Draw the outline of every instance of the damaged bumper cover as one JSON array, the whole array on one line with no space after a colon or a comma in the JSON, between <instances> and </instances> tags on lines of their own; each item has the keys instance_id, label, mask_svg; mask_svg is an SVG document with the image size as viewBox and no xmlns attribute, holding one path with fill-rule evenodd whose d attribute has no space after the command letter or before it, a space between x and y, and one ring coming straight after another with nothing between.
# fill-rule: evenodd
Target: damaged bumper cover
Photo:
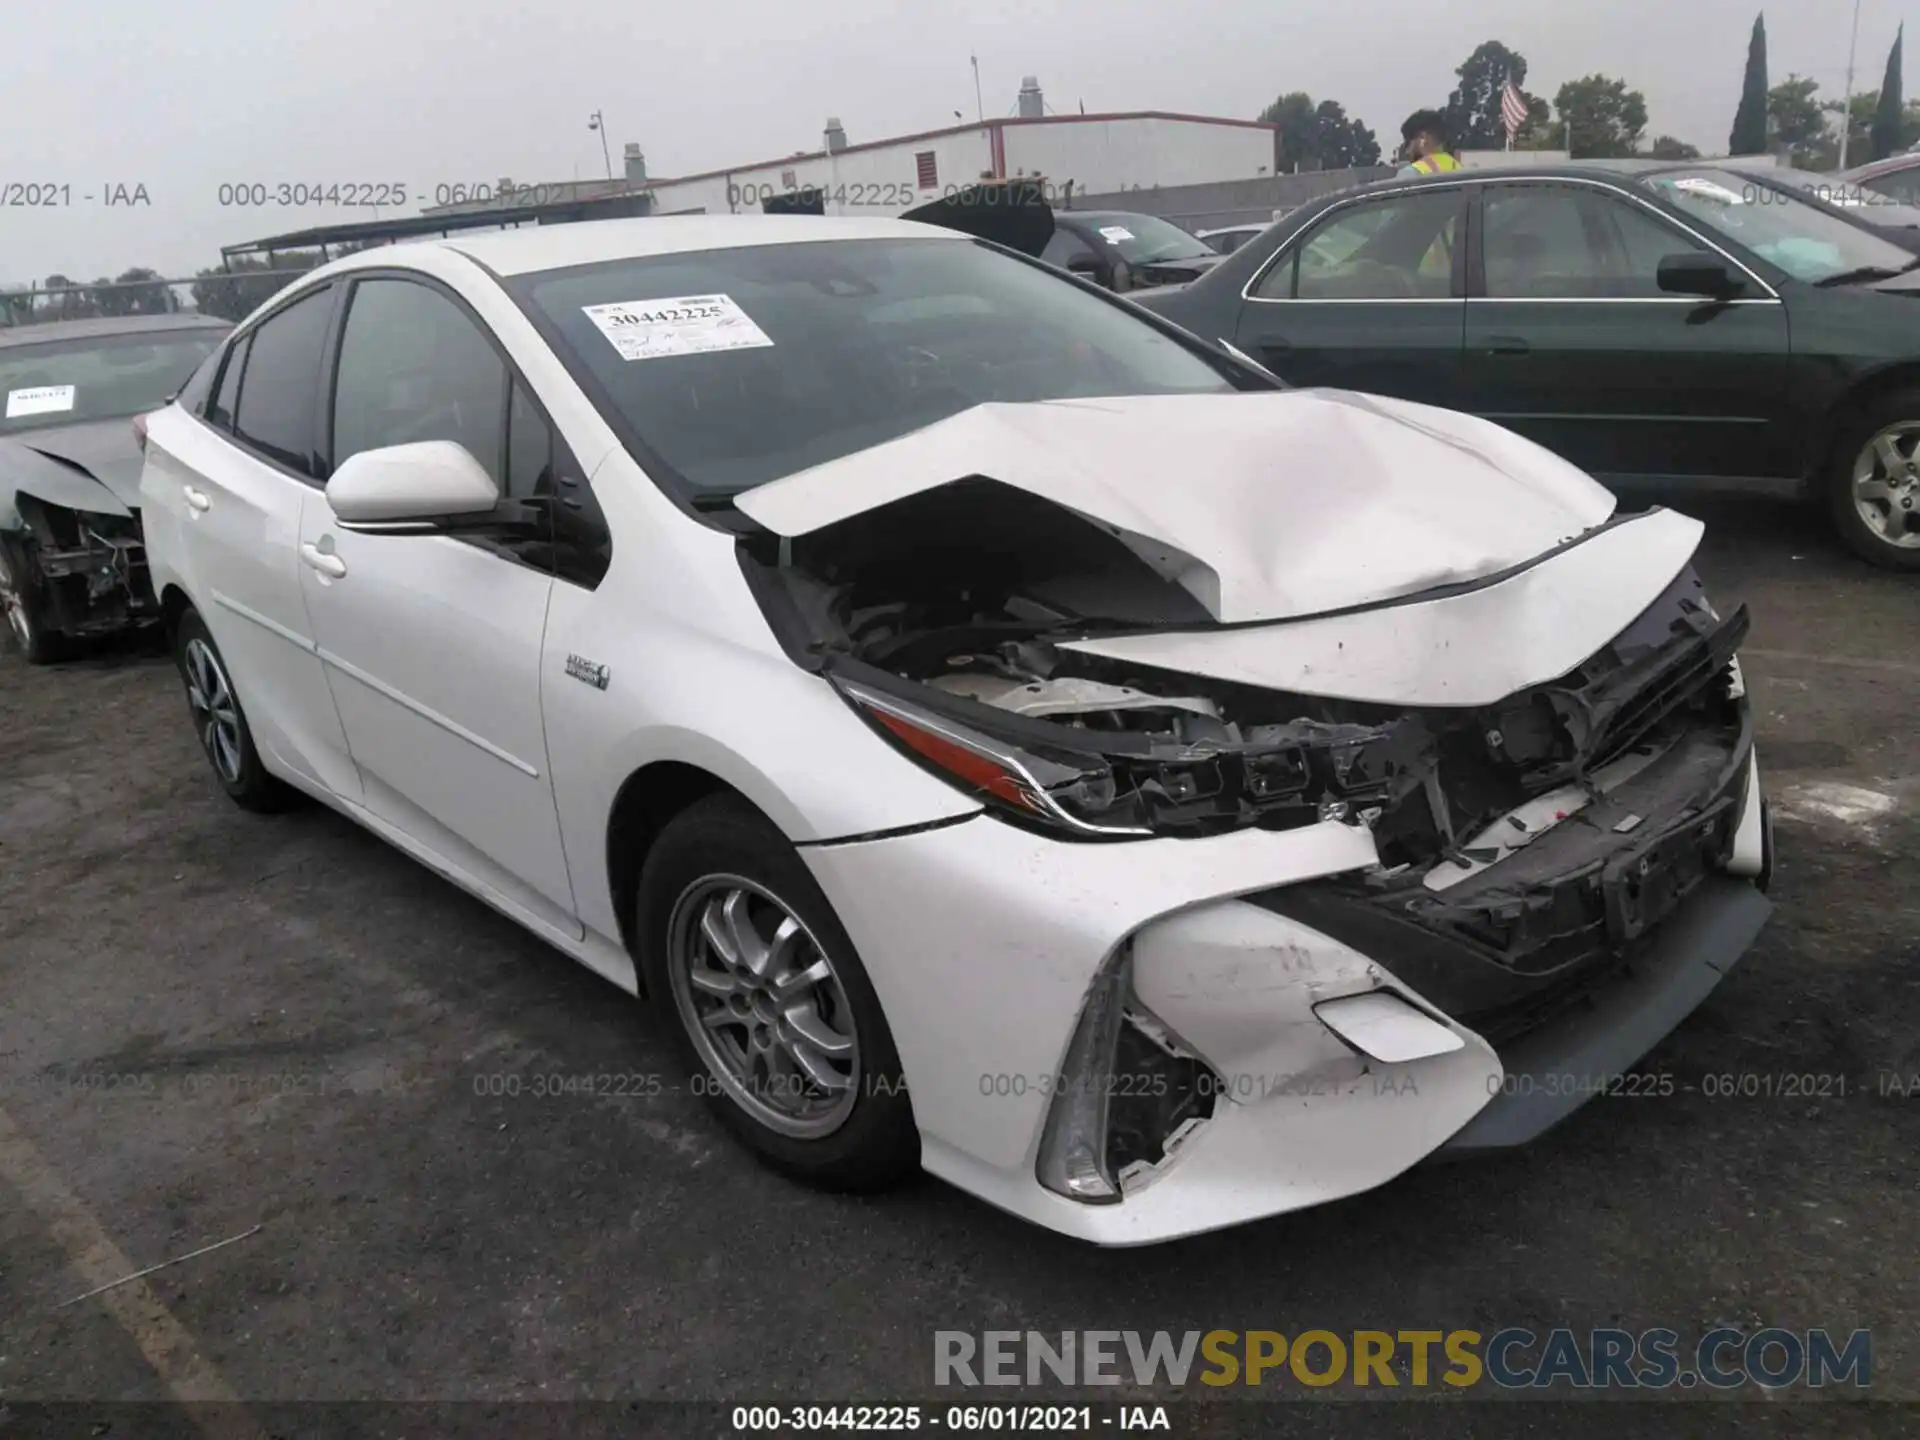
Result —
<instances>
[{"instance_id":1,"label":"damaged bumper cover","mask_svg":"<svg viewBox=\"0 0 1920 1440\"><path fill-rule=\"evenodd\" d=\"M1368 828L1331 819L1295 828L1101 845L1068 843L984 816L931 831L803 851L867 963L895 1031L929 1170L1031 1221L1104 1245L1147 1244L1327 1202L1384 1184L1422 1161L1529 1143L1618 1080L1705 999L1750 945L1767 918L1765 816L1745 697L1730 696L1727 726L1693 728L1523 846L1436 890L1410 871L1387 876ZM1710 648L1724 621L1696 638Z\"/></svg>"},{"instance_id":2,"label":"damaged bumper cover","mask_svg":"<svg viewBox=\"0 0 1920 1440\"><path fill-rule=\"evenodd\" d=\"M33 561L45 589L47 627L69 635L98 634L157 619L160 612L151 581L138 513L98 511L61 506L23 491L14 496L14 504L33 545Z\"/></svg>"}]
</instances>

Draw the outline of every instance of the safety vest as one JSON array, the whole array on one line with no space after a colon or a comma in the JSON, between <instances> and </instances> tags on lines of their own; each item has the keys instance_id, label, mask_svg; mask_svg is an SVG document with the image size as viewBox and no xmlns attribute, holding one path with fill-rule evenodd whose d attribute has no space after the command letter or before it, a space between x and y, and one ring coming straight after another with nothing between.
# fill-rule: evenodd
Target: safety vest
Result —
<instances>
[{"instance_id":1,"label":"safety vest","mask_svg":"<svg viewBox=\"0 0 1920 1440\"><path fill-rule=\"evenodd\" d=\"M1413 169L1423 175L1456 171L1462 168L1457 158L1450 153L1441 152L1435 155L1425 157L1413 163Z\"/></svg>"}]
</instances>

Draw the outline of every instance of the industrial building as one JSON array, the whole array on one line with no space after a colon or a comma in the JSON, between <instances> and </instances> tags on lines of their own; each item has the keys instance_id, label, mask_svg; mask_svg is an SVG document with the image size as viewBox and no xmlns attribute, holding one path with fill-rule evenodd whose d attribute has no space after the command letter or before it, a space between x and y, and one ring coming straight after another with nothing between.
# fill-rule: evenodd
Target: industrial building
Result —
<instances>
[{"instance_id":1,"label":"industrial building","mask_svg":"<svg viewBox=\"0 0 1920 1440\"><path fill-rule=\"evenodd\" d=\"M1020 90L1016 113L876 141L855 141L837 117L828 119L819 149L672 178L650 178L640 146L625 146L624 174L615 180L532 185L502 180L495 194L536 194L541 201L605 199L618 194L648 194L651 214L759 212L767 198L816 189L828 214L888 216L940 198L983 178L1044 177L1054 197L1230 181L1274 174L1278 127L1254 121L1144 110L1095 114L1049 114L1038 81L1028 76ZM497 208L497 198L428 210L428 216Z\"/></svg>"}]
</instances>

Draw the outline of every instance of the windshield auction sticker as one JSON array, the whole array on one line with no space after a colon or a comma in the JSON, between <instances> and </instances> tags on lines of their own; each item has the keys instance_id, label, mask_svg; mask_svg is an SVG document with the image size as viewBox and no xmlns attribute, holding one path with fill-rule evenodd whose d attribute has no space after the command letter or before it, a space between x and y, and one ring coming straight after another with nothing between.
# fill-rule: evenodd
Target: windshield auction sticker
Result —
<instances>
[{"instance_id":1,"label":"windshield auction sticker","mask_svg":"<svg viewBox=\"0 0 1920 1440\"><path fill-rule=\"evenodd\" d=\"M75 385L60 385L11 390L8 394L5 417L10 419L49 413L71 411L75 406L76 390Z\"/></svg>"},{"instance_id":2,"label":"windshield auction sticker","mask_svg":"<svg viewBox=\"0 0 1920 1440\"><path fill-rule=\"evenodd\" d=\"M721 294L665 298L582 307L584 313L627 361L770 346L774 343L729 296Z\"/></svg>"},{"instance_id":3,"label":"windshield auction sticker","mask_svg":"<svg viewBox=\"0 0 1920 1440\"><path fill-rule=\"evenodd\" d=\"M1132 232L1124 226L1114 225L1099 227L1099 232L1109 243L1116 244L1136 238Z\"/></svg>"}]
</instances>

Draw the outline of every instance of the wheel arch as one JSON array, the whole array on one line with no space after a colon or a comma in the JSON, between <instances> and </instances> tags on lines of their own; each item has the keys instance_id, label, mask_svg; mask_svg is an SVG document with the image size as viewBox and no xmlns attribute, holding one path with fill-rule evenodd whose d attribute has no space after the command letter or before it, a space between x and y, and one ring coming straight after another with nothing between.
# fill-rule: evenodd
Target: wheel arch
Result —
<instances>
[{"instance_id":1,"label":"wheel arch","mask_svg":"<svg viewBox=\"0 0 1920 1440\"><path fill-rule=\"evenodd\" d=\"M184 589L176 582L168 582L162 588L160 596L161 616L163 627L170 646L175 639L180 620L187 612L196 608Z\"/></svg>"},{"instance_id":2,"label":"wheel arch","mask_svg":"<svg viewBox=\"0 0 1920 1440\"><path fill-rule=\"evenodd\" d=\"M1842 438L1849 427L1875 404L1904 389L1920 390L1920 360L1904 360L1889 364L1857 378L1830 409L1820 430L1806 481L1808 492L1816 492L1825 481L1837 459Z\"/></svg>"},{"instance_id":3,"label":"wheel arch","mask_svg":"<svg viewBox=\"0 0 1920 1440\"><path fill-rule=\"evenodd\" d=\"M648 854L668 823L696 803L716 794L729 794L765 813L748 795L709 768L676 758L650 761L629 775L620 785L610 810L605 839L605 860L612 907L623 946L638 962L634 924L640 876Z\"/></svg>"}]
</instances>

